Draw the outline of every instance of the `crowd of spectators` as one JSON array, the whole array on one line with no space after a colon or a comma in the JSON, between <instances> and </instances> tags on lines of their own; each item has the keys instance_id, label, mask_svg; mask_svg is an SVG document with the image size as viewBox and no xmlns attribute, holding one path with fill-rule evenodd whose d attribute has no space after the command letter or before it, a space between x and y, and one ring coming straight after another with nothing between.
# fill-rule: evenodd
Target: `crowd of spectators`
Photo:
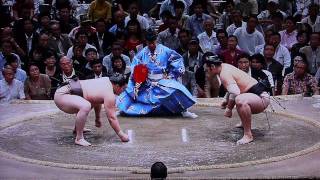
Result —
<instances>
[{"instance_id":1,"label":"crowd of spectators","mask_svg":"<svg viewBox=\"0 0 320 180\"><path fill-rule=\"evenodd\" d=\"M219 55L226 63L231 64L246 72L259 81L267 78L271 86L269 93L275 95L282 95L301 94L308 96L319 94L320 70L320 30L319 1L313 0L298 1L272 0L231 0L221 1L199 0L138 0L133 1L113 0L0 0L0 40L1 44L0 55L0 103L9 101L13 99L52 100L55 91L59 85L76 75L80 79L89 79L110 76L116 72L130 78L130 63L138 52L146 45L144 36L148 28L158 32L157 42L162 44L176 51L183 57L186 71L181 81L196 98L209 98L223 96L224 90L218 77L211 77L204 71L203 62L208 56ZM62 56L68 57L69 61L59 61Z\"/></svg>"}]
</instances>

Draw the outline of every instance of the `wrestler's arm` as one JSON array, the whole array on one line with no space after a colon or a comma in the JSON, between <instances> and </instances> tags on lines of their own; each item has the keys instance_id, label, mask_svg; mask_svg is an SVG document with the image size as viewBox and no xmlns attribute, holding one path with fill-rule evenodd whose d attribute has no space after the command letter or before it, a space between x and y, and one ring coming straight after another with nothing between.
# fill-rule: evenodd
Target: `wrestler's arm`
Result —
<instances>
[{"instance_id":1,"label":"wrestler's arm","mask_svg":"<svg viewBox=\"0 0 320 180\"><path fill-rule=\"evenodd\" d=\"M122 142L128 142L129 140L129 139L128 135L123 132L120 127L119 122L116 115L116 109L115 102L116 104L116 99L114 95L113 95L109 97L107 101L106 98L104 104L108 120L110 125L116 133L120 138Z\"/></svg>"},{"instance_id":2,"label":"wrestler's arm","mask_svg":"<svg viewBox=\"0 0 320 180\"><path fill-rule=\"evenodd\" d=\"M227 101L227 105L225 114L229 112L231 112L235 105L235 100L236 96L240 94L240 90L238 86L231 73L224 73L220 75L221 81L223 85L224 85L228 92L228 96L229 94Z\"/></svg>"},{"instance_id":3,"label":"wrestler's arm","mask_svg":"<svg viewBox=\"0 0 320 180\"><path fill-rule=\"evenodd\" d=\"M112 96L107 100L104 100L108 102L104 102L105 109L108 120L111 126L118 135L119 130L120 131L121 131L116 114L115 98L116 97Z\"/></svg>"}]
</instances>

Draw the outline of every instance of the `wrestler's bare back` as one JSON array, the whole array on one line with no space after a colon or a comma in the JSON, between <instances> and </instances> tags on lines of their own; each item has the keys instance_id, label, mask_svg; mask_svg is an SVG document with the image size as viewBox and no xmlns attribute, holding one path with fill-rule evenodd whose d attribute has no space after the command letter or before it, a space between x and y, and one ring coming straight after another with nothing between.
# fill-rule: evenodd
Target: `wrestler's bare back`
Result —
<instances>
[{"instance_id":1,"label":"wrestler's bare back","mask_svg":"<svg viewBox=\"0 0 320 180\"><path fill-rule=\"evenodd\" d=\"M258 83L257 80L256 80L243 71L231 65L224 63L221 64L222 68L220 74L220 79L225 88L230 84L235 83L237 84L239 88L241 93L245 93L246 92L254 85Z\"/></svg>"},{"instance_id":2,"label":"wrestler's bare back","mask_svg":"<svg viewBox=\"0 0 320 180\"><path fill-rule=\"evenodd\" d=\"M106 99L104 98L108 97L109 100L114 101L115 97L114 93L113 92L113 88L109 78L105 77L102 78L86 80L80 80L81 87L83 91L83 95L86 100L93 104L103 104Z\"/></svg>"}]
</instances>

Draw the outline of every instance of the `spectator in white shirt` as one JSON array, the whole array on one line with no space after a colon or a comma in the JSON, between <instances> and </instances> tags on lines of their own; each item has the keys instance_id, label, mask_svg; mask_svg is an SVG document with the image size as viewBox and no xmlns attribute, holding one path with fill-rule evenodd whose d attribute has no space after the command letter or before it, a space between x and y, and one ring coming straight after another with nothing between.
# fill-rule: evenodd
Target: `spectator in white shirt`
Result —
<instances>
[{"instance_id":1,"label":"spectator in white shirt","mask_svg":"<svg viewBox=\"0 0 320 180\"><path fill-rule=\"evenodd\" d=\"M14 73L11 67L6 67L2 72L4 79L2 80L0 80L0 103L10 102L11 100L18 99L25 99L24 88L24 86L22 82L15 79L14 77Z\"/></svg>"},{"instance_id":2,"label":"spectator in white shirt","mask_svg":"<svg viewBox=\"0 0 320 180\"><path fill-rule=\"evenodd\" d=\"M284 66L284 69L289 68L291 65L291 56L287 48L284 46L280 44L281 40L281 35L277 32L275 32L271 35L270 42L275 48L275 53L273 58L277 61L282 65Z\"/></svg>"},{"instance_id":3,"label":"spectator in white shirt","mask_svg":"<svg viewBox=\"0 0 320 180\"><path fill-rule=\"evenodd\" d=\"M139 7L137 3L136 2L132 2L129 6L129 17L128 15L125 19L125 26L127 26L127 23L132 19L137 19L137 20L140 24L141 29L145 30L149 29L150 26L148 20L144 17L140 15L139 14Z\"/></svg>"},{"instance_id":4,"label":"spectator in white shirt","mask_svg":"<svg viewBox=\"0 0 320 180\"><path fill-rule=\"evenodd\" d=\"M232 18L233 20L233 24L229 25L231 26L228 26L226 30L228 34L228 36L233 35L236 29L240 27L246 27L246 25L247 23L243 21L243 18L240 11L239 10L235 10L231 12Z\"/></svg>"},{"instance_id":5,"label":"spectator in white shirt","mask_svg":"<svg viewBox=\"0 0 320 180\"><path fill-rule=\"evenodd\" d=\"M85 31L81 30L77 32L75 36L76 39L78 44L83 50L82 54L84 58L86 56L85 53L85 52L87 49L92 48L96 49L95 47L89 44L88 43L88 35ZM74 46L73 46L69 48L66 56L70 59L74 56L74 49L73 51Z\"/></svg>"},{"instance_id":6,"label":"spectator in white shirt","mask_svg":"<svg viewBox=\"0 0 320 180\"><path fill-rule=\"evenodd\" d=\"M297 43L297 37L296 39L297 33L297 31L295 27L296 22L294 18L291 16L290 16L286 18L285 25L286 29L282 31L279 32L281 36L281 45L285 46L288 50L291 50L292 46Z\"/></svg>"},{"instance_id":7,"label":"spectator in white shirt","mask_svg":"<svg viewBox=\"0 0 320 180\"><path fill-rule=\"evenodd\" d=\"M160 7L159 16L159 18L161 14L165 11L170 11L172 15L174 15L175 17L174 5L176 1L180 1L184 3L185 7L184 5L185 9L184 7L184 14L187 14L188 7L189 7L184 0L164 0L161 5Z\"/></svg>"},{"instance_id":8,"label":"spectator in white shirt","mask_svg":"<svg viewBox=\"0 0 320 180\"><path fill-rule=\"evenodd\" d=\"M241 49L243 51L251 55L253 55L255 52L255 47L262 44L266 44L265 43L264 39L263 34L256 30L256 27L258 22L257 17L253 16L250 16L246 27L241 27L235 30L234 35L238 38L239 46Z\"/></svg>"},{"instance_id":9,"label":"spectator in white shirt","mask_svg":"<svg viewBox=\"0 0 320 180\"><path fill-rule=\"evenodd\" d=\"M214 28L214 24L212 19L206 19L208 20L204 20L203 24L204 32L198 35L199 45L203 52L203 53L210 52L214 52L214 47L219 44L216 34L216 32L212 29Z\"/></svg>"},{"instance_id":10,"label":"spectator in white shirt","mask_svg":"<svg viewBox=\"0 0 320 180\"><path fill-rule=\"evenodd\" d=\"M311 4L309 7L309 16L308 16L301 20L302 23L306 23L309 24L312 29L313 32L320 32L320 16L318 16L319 12L319 5L315 4Z\"/></svg>"}]
</instances>

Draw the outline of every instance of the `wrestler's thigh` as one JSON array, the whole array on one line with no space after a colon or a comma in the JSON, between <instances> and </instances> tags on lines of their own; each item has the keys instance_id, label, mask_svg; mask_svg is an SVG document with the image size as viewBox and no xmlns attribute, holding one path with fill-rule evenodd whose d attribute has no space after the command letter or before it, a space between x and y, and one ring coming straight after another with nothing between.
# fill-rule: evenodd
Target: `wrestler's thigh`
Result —
<instances>
[{"instance_id":1,"label":"wrestler's thigh","mask_svg":"<svg viewBox=\"0 0 320 180\"><path fill-rule=\"evenodd\" d=\"M84 108L88 108L91 109L91 103L85 99L79 96L67 94L63 95L62 94L59 98L55 99L55 102L58 108L63 111L67 113L72 114L77 113L80 109Z\"/></svg>"},{"instance_id":2,"label":"wrestler's thigh","mask_svg":"<svg viewBox=\"0 0 320 180\"><path fill-rule=\"evenodd\" d=\"M245 94L241 94L236 97L236 104L241 103L248 104L250 107L252 114L256 114L264 111L264 109L269 105L267 104L266 104L265 100L258 96L258 95L251 93L243 93Z\"/></svg>"}]
</instances>

